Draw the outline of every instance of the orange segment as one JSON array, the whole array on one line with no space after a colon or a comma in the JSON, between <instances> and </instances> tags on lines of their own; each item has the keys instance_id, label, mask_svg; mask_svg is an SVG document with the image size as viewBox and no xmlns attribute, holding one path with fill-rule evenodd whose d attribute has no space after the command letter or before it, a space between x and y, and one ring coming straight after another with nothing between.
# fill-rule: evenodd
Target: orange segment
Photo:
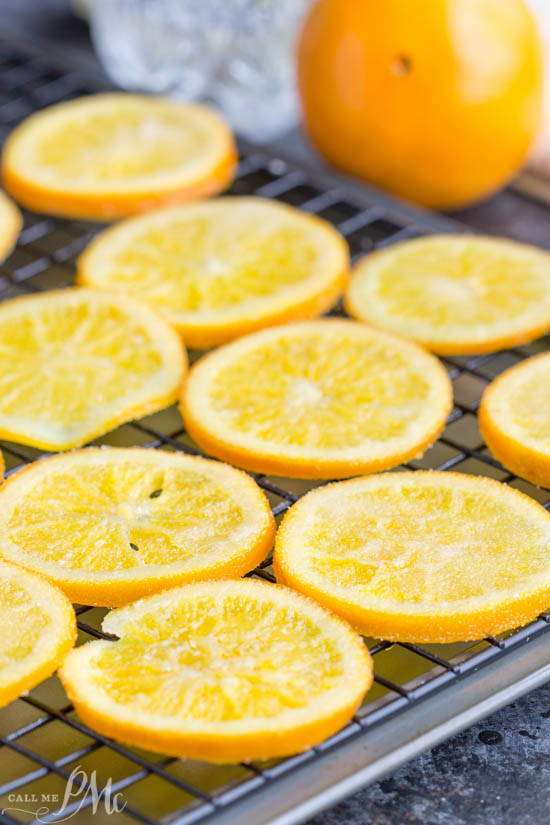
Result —
<instances>
[{"instance_id":1,"label":"orange segment","mask_svg":"<svg viewBox=\"0 0 550 825\"><path fill-rule=\"evenodd\" d=\"M529 622L550 605L550 516L540 504L514 489L489 479L446 472L406 472L383 474L330 485L307 493L287 514L277 535L274 562L277 580L308 595L343 616L365 634L398 641L439 643L474 639L508 630Z\"/></svg>"},{"instance_id":2,"label":"orange segment","mask_svg":"<svg viewBox=\"0 0 550 825\"><path fill-rule=\"evenodd\" d=\"M5 145L2 158L4 186L20 203L36 211L90 219L108 220L148 210L165 204L213 194L225 188L233 177L237 158L233 137L228 127L214 111L196 104L185 104L161 98L120 93L111 93L88 96L50 107L29 117L11 133Z\"/></svg>"},{"instance_id":3,"label":"orange segment","mask_svg":"<svg viewBox=\"0 0 550 825\"><path fill-rule=\"evenodd\" d=\"M126 221L108 229L91 243L78 261L79 283L96 288L133 295L146 301L163 313L190 346L207 347L223 343L235 337L279 322L318 315L330 308L344 288L349 264L347 246L343 238L329 223L284 204L254 197L228 197L158 211Z\"/></svg>"},{"instance_id":4,"label":"orange segment","mask_svg":"<svg viewBox=\"0 0 550 825\"><path fill-rule=\"evenodd\" d=\"M74 643L76 636L76 620L73 608L64 594L41 577L20 567L0 560L0 706L4 706L51 675L63 660Z\"/></svg>"},{"instance_id":5,"label":"orange segment","mask_svg":"<svg viewBox=\"0 0 550 825\"><path fill-rule=\"evenodd\" d=\"M479 411L479 421L482 435L495 457L506 467L516 474L542 487L550 488L550 353L544 353L538 356L528 359L502 373L485 391Z\"/></svg>"},{"instance_id":6,"label":"orange segment","mask_svg":"<svg viewBox=\"0 0 550 825\"><path fill-rule=\"evenodd\" d=\"M266 497L247 474L218 462L158 450L102 448L77 451L36 462L15 473L0 490L0 555L43 574L64 590L73 601L86 604L120 605L164 588L192 580L238 577L256 567L265 557L273 544L274 522Z\"/></svg>"},{"instance_id":7,"label":"orange segment","mask_svg":"<svg viewBox=\"0 0 550 825\"><path fill-rule=\"evenodd\" d=\"M4 193L0 191L0 261L3 261L11 252L16 242L22 227L23 222L21 214L16 206Z\"/></svg>"},{"instance_id":8,"label":"orange segment","mask_svg":"<svg viewBox=\"0 0 550 825\"><path fill-rule=\"evenodd\" d=\"M223 763L283 756L305 750L338 730L350 719L372 681L372 663L362 640L349 626L313 602L289 590L251 579L193 584L169 590L110 613L103 622L103 629L120 637L119 642L93 641L71 652L59 674L69 696L82 719L93 728L115 739L164 753Z\"/></svg>"},{"instance_id":9,"label":"orange segment","mask_svg":"<svg viewBox=\"0 0 550 825\"><path fill-rule=\"evenodd\" d=\"M247 469L290 477L313 478L344 477L390 467L414 457L432 442L443 427L451 405L450 381L438 360L410 342L351 321L328 319L286 325L249 335L202 358L191 371L182 396L182 413L190 435L209 453Z\"/></svg>"},{"instance_id":10,"label":"orange segment","mask_svg":"<svg viewBox=\"0 0 550 825\"><path fill-rule=\"evenodd\" d=\"M148 307L133 300L85 289L66 289L5 301L0 306L0 437L44 449L66 449L80 445L125 421L159 410L175 400L186 370L185 352L176 333Z\"/></svg>"},{"instance_id":11,"label":"orange segment","mask_svg":"<svg viewBox=\"0 0 550 825\"><path fill-rule=\"evenodd\" d=\"M436 235L403 242L367 256L356 267L345 298L346 308L355 318L409 337L439 354L464 354L489 352L533 340L550 329L550 255L536 248L506 240L466 235Z\"/></svg>"}]
</instances>

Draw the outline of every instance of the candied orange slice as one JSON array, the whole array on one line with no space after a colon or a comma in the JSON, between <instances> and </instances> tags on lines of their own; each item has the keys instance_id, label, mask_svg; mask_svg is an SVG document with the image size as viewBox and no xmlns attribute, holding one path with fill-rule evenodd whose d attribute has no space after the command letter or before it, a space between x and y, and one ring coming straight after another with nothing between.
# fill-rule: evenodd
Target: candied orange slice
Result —
<instances>
[{"instance_id":1,"label":"candied orange slice","mask_svg":"<svg viewBox=\"0 0 550 825\"><path fill-rule=\"evenodd\" d=\"M119 637L119 641L93 641L70 652L59 675L79 715L90 727L118 740L168 754L222 763L289 755L307 749L340 729L352 716L372 681L372 661L360 637L343 621L310 600L285 588L249 579L190 584L160 593L107 614L102 629Z\"/></svg>"},{"instance_id":2,"label":"candied orange slice","mask_svg":"<svg viewBox=\"0 0 550 825\"><path fill-rule=\"evenodd\" d=\"M128 220L106 230L89 245L78 261L79 282L85 285L136 296L162 312L190 346L205 348L276 323L319 315L333 304L345 287L350 262L345 240L328 222L281 203L255 197L226 197L157 211Z\"/></svg>"},{"instance_id":3,"label":"candied orange slice","mask_svg":"<svg viewBox=\"0 0 550 825\"><path fill-rule=\"evenodd\" d=\"M312 491L296 503L287 514L277 535L274 562L277 580L308 595L340 614L365 634L397 641L438 643L481 638L525 624L550 605L550 516L541 505L518 491L491 479L447 472L404 472L382 474L326 486Z\"/></svg>"},{"instance_id":4,"label":"candied orange slice","mask_svg":"<svg viewBox=\"0 0 550 825\"><path fill-rule=\"evenodd\" d=\"M66 289L12 299L0 304L0 437L44 449L58 450L78 446L126 421L161 409L175 400L186 370L186 356L179 338L166 322L145 305L133 300L85 289Z\"/></svg>"},{"instance_id":5,"label":"candied orange slice","mask_svg":"<svg viewBox=\"0 0 550 825\"><path fill-rule=\"evenodd\" d=\"M40 576L0 559L0 706L4 706L51 675L61 663L74 643L76 636L76 619L71 603L63 593Z\"/></svg>"},{"instance_id":6,"label":"candied orange slice","mask_svg":"<svg viewBox=\"0 0 550 825\"><path fill-rule=\"evenodd\" d=\"M465 234L461 235L434 235L403 242L368 255L359 262L352 277L345 299L347 310L355 318L409 337L438 354L466 354L491 352L535 339L550 329L550 254L539 249L507 240Z\"/></svg>"},{"instance_id":7,"label":"candied orange slice","mask_svg":"<svg viewBox=\"0 0 550 825\"><path fill-rule=\"evenodd\" d=\"M543 487L550 488L550 353L544 353L522 362L502 373L485 391L479 411L479 421L482 434L493 455L507 468L517 475Z\"/></svg>"},{"instance_id":8,"label":"candied orange slice","mask_svg":"<svg viewBox=\"0 0 550 825\"><path fill-rule=\"evenodd\" d=\"M438 360L411 342L348 320L325 319L284 325L248 335L201 358L192 369L182 395L182 413L189 433L206 452L247 469L290 477L315 478L343 477L392 467L421 453L436 437L444 425L451 406L451 387L448 377Z\"/></svg>"},{"instance_id":9,"label":"candied orange slice","mask_svg":"<svg viewBox=\"0 0 550 825\"><path fill-rule=\"evenodd\" d=\"M0 191L0 261L3 261L11 252L16 242L23 223L21 214L15 205L4 193Z\"/></svg>"},{"instance_id":10,"label":"candied orange slice","mask_svg":"<svg viewBox=\"0 0 550 825\"><path fill-rule=\"evenodd\" d=\"M241 576L259 564L271 549L274 536L274 521L265 495L248 475L226 464L160 450L101 448L76 451L35 462L12 475L0 490L0 555L40 573L62 588L73 601L86 604L120 605L153 592L187 581Z\"/></svg>"},{"instance_id":11,"label":"candied orange slice","mask_svg":"<svg viewBox=\"0 0 550 825\"><path fill-rule=\"evenodd\" d=\"M222 119L212 110L197 104L186 104L158 97L108 93L87 96L49 107L27 118L7 137L2 156L3 184L18 202L35 211L81 218L108 220L148 210L163 204L179 202L216 193L230 184L236 165L236 151L232 134Z\"/></svg>"}]
</instances>

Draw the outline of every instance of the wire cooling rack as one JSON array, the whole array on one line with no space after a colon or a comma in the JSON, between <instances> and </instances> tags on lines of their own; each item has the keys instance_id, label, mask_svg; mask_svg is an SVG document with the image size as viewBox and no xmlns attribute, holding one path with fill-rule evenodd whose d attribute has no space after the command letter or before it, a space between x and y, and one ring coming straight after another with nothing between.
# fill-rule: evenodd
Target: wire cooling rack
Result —
<instances>
[{"instance_id":1,"label":"wire cooling rack","mask_svg":"<svg viewBox=\"0 0 550 825\"><path fill-rule=\"evenodd\" d=\"M370 639L366 641L375 661L375 685L349 725L321 745L293 758L233 766L211 766L198 762L168 758L115 743L85 727L76 716L55 676L0 711L0 820L7 825L35 821L38 807L41 823L72 815L73 823L97 822L138 823L217 823L294 822L338 797L319 793L314 805L289 806L280 819L266 809L267 801L285 796L285 780L306 777L308 766L323 765L323 756L344 754L345 746L352 743L356 757L347 777L359 776L358 767L368 765L377 729L389 740L410 723L412 710L436 708L435 699L459 684L464 693L481 667L497 663L503 673L513 654L532 645L535 637L548 632L550 617L542 616L524 629L468 644L436 645L392 644ZM367 188L358 187L337 176L310 173L269 152L243 146L242 160L231 193L272 197L328 219L346 236L353 258L390 243L435 231L461 230L457 224L400 205ZM443 359L454 386L455 405L443 435L424 456L405 465L408 469L427 468L485 475L519 488L550 508L550 492L535 488L506 471L487 451L477 427L476 411L482 391L496 375L527 356L549 348L548 338L533 344L479 357ZM0 299L72 284L75 258L98 230L97 224L39 216L28 212L16 250L0 268ZM80 75L51 68L42 59L17 50L0 40L0 135L2 139L24 117L40 107L88 93L92 88ZM123 446L133 445L198 453L175 407L124 425L93 443ZM62 814L56 814L65 791L67 777L79 765L101 790L110 779L113 793L121 792L125 810L109 814L103 805L94 808L92 795L71 799ZM279 518L312 484L308 482L257 475L256 480L269 497L274 514ZM104 637L99 629L104 610L86 606L77 607L80 641ZM41 456L38 450L6 442L0 444L10 472ZM269 559L251 575L273 581ZM244 800L248 806L246 818L242 814ZM307 788L298 795L307 801ZM452 720L453 707L445 713Z\"/></svg>"}]
</instances>

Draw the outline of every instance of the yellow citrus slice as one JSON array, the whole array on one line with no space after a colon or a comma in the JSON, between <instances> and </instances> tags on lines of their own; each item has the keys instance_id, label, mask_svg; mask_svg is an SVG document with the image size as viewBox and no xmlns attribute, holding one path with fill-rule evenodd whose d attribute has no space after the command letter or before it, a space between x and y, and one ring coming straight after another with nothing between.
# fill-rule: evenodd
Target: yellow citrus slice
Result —
<instances>
[{"instance_id":1,"label":"yellow citrus slice","mask_svg":"<svg viewBox=\"0 0 550 825\"><path fill-rule=\"evenodd\" d=\"M61 663L74 643L76 636L76 619L71 603L63 593L40 576L0 559L0 706L4 706L51 675Z\"/></svg>"},{"instance_id":2,"label":"yellow citrus slice","mask_svg":"<svg viewBox=\"0 0 550 825\"><path fill-rule=\"evenodd\" d=\"M274 521L265 495L248 475L226 464L154 449L96 448L77 451L36 462L13 474L0 489L0 555L40 573L64 590L71 600L85 604L120 605L153 592L188 581L241 576L259 564L271 549L274 536Z\"/></svg>"},{"instance_id":3,"label":"yellow citrus slice","mask_svg":"<svg viewBox=\"0 0 550 825\"><path fill-rule=\"evenodd\" d=\"M11 252L16 242L23 224L21 213L15 205L4 193L0 191L0 262L4 260Z\"/></svg>"},{"instance_id":4,"label":"yellow citrus slice","mask_svg":"<svg viewBox=\"0 0 550 825\"><path fill-rule=\"evenodd\" d=\"M65 449L77 446L111 429L124 421L161 409L175 400L186 370L186 357L180 339L167 323L146 306L136 301L85 289L66 289L12 299L0 304L0 437L44 449Z\"/></svg>"},{"instance_id":5,"label":"yellow citrus slice","mask_svg":"<svg viewBox=\"0 0 550 825\"><path fill-rule=\"evenodd\" d=\"M310 600L289 590L252 579L190 584L160 593L107 614L102 629L120 637L119 641L94 641L70 652L59 675L79 715L90 727L118 740L168 754L224 763L289 755L307 749L340 729L352 716L372 681L371 659L360 637L343 621Z\"/></svg>"},{"instance_id":6,"label":"yellow citrus slice","mask_svg":"<svg viewBox=\"0 0 550 825\"><path fill-rule=\"evenodd\" d=\"M329 309L344 289L350 259L345 240L328 222L281 203L255 197L228 197L161 210L128 220L108 229L92 242L78 261L79 281L84 285L139 297L161 311L192 347L209 347L261 328L285 321L316 316Z\"/></svg>"},{"instance_id":7,"label":"yellow citrus slice","mask_svg":"<svg viewBox=\"0 0 550 825\"><path fill-rule=\"evenodd\" d=\"M517 475L543 487L550 488L550 353L544 353L520 363L502 373L485 391L479 411L479 422L482 434L493 455L507 468Z\"/></svg>"},{"instance_id":8,"label":"yellow citrus slice","mask_svg":"<svg viewBox=\"0 0 550 825\"><path fill-rule=\"evenodd\" d=\"M416 456L434 440L443 427L451 406L452 393L449 380L438 360L411 342L348 320L326 319L279 326L246 336L201 358L192 369L182 394L182 412L188 432L206 452L250 470L300 478L344 477L391 467Z\"/></svg>"},{"instance_id":9,"label":"yellow citrus slice","mask_svg":"<svg viewBox=\"0 0 550 825\"><path fill-rule=\"evenodd\" d=\"M197 104L185 104L157 97L111 93L88 96L50 107L30 116L12 132L5 144L2 160L4 186L20 203L36 211L82 218L107 220L144 211L166 203L183 201L215 193L225 188L232 179L236 164L236 151L231 131L214 111Z\"/></svg>"},{"instance_id":10,"label":"yellow citrus slice","mask_svg":"<svg viewBox=\"0 0 550 825\"><path fill-rule=\"evenodd\" d=\"M278 581L309 595L347 619L362 632L390 640L439 643L475 639L523 625L550 605L550 516L540 504L516 490L487 478L447 472L405 472L382 474L330 485L310 492L293 506L283 521L276 540L274 567Z\"/></svg>"},{"instance_id":11,"label":"yellow citrus slice","mask_svg":"<svg viewBox=\"0 0 550 825\"><path fill-rule=\"evenodd\" d=\"M440 354L465 354L490 352L532 340L550 329L550 255L536 248L506 240L466 235L436 235L407 241L366 256L356 268L345 297L346 308L355 318L406 336Z\"/></svg>"}]
</instances>

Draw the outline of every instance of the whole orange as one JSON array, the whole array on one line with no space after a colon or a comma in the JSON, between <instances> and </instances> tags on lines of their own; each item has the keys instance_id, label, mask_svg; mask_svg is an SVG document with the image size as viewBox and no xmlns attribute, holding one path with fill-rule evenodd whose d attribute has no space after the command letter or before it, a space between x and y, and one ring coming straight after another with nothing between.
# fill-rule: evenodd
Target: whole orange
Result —
<instances>
[{"instance_id":1,"label":"whole orange","mask_svg":"<svg viewBox=\"0 0 550 825\"><path fill-rule=\"evenodd\" d=\"M483 197L506 182L523 162L539 126L542 98L542 49L536 25L523 0L317 0L306 21L298 48L298 78L306 128L317 147L335 166L415 202L435 208L454 208Z\"/></svg>"}]
</instances>

